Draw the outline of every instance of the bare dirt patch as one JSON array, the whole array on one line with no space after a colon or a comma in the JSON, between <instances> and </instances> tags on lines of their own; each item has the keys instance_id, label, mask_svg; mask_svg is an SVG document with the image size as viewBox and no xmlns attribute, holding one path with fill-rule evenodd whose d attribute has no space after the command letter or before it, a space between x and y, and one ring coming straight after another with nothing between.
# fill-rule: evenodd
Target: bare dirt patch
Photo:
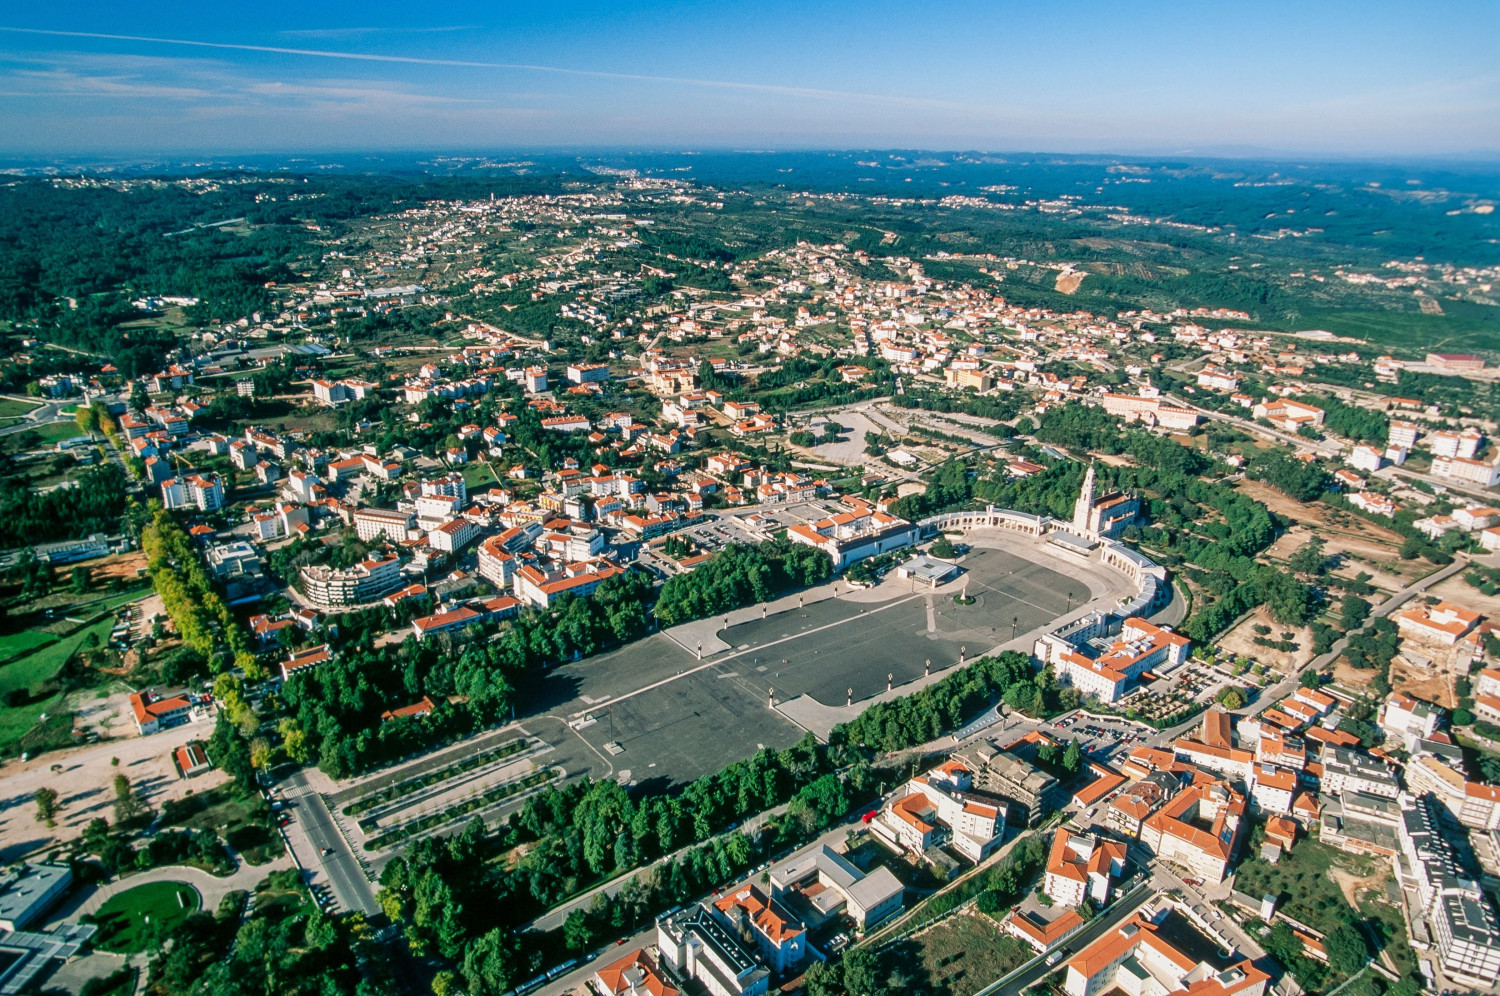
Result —
<instances>
[{"instance_id":1,"label":"bare dirt patch","mask_svg":"<svg viewBox=\"0 0 1500 996\"><path fill-rule=\"evenodd\" d=\"M1216 642L1219 647L1236 655L1252 659L1287 674L1298 672L1313 659L1311 631L1304 627L1288 627L1274 621L1265 606L1261 606ZM1264 639L1279 640L1282 633L1292 633L1292 642L1299 648L1295 651L1289 652L1255 644L1254 639L1258 634L1253 630L1256 625L1268 626L1272 630Z\"/></svg>"},{"instance_id":2,"label":"bare dirt patch","mask_svg":"<svg viewBox=\"0 0 1500 996\"><path fill-rule=\"evenodd\" d=\"M1070 295L1076 292L1087 274L1085 272L1069 270L1059 273L1055 282L1055 289L1064 294Z\"/></svg>"},{"instance_id":3,"label":"bare dirt patch","mask_svg":"<svg viewBox=\"0 0 1500 996\"><path fill-rule=\"evenodd\" d=\"M144 552L135 551L82 562L77 565L89 569L93 583L106 582L112 578L119 578L123 580L135 580L139 571L147 567L147 558Z\"/></svg>"},{"instance_id":4,"label":"bare dirt patch","mask_svg":"<svg viewBox=\"0 0 1500 996\"><path fill-rule=\"evenodd\" d=\"M1377 672L1373 669L1357 669L1350 666L1345 658L1341 656L1335 661L1333 672L1334 679L1338 684L1355 691L1369 691L1370 687Z\"/></svg>"},{"instance_id":5,"label":"bare dirt patch","mask_svg":"<svg viewBox=\"0 0 1500 996\"><path fill-rule=\"evenodd\" d=\"M1437 704L1449 709L1455 708L1457 704L1450 673L1442 669L1431 671L1408 666L1398 656L1392 663L1390 670L1390 682L1393 690L1402 691L1414 697Z\"/></svg>"},{"instance_id":6,"label":"bare dirt patch","mask_svg":"<svg viewBox=\"0 0 1500 996\"><path fill-rule=\"evenodd\" d=\"M1426 572L1430 566L1423 561L1401 561L1398 552L1403 541L1399 534L1353 514L1318 503L1301 503L1264 484L1246 479L1236 485L1239 490L1266 505L1271 511L1305 528L1295 535L1301 540L1291 541L1292 529L1272 549L1272 556L1285 557L1314 534L1324 539L1326 553L1344 555L1346 569L1354 573L1364 570L1374 575L1378 571L1402 581L1389 585L1392 589L1401 587L1411 578Z\"/></svg>"},{"instance_id":7,"label":"bare dirt patch","mask_svg":"<svg viewBox=\"0 0 1500 996\"><path fill-rule=\"evenodd\" d=\"M1500 595L1486 595L1477 588L1471 586L1463 580L1464 571L1427 590L1426 594L1478 612L1492 620L1500 617Z\"/></svg>"},{"instance_id":8,"label":"bare dirt patch","mask_svg":"<svg viewBox=\"0 0 1500 996\"><path fill-rule=\"evenodd\" d=\"M1369 876L1360 877L1341 867L1336 865L1329 868L1329 875L1338 886L1345 899L1351 907L1358 909L1357 892L1372 888L1383 883L1389 873L1384 869Z\"/></svg>"}]
</instances>

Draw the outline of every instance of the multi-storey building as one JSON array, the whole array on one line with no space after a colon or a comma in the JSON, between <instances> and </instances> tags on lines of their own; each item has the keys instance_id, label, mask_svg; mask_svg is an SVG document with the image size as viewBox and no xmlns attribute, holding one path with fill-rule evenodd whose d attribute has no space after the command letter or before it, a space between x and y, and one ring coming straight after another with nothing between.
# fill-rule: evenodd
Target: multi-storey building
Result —
<instances>
[{"instance_id":1,"label":"multi-storey building","mask_svg":"<svg viewBox=\"0 0 1500 996\"><path fill-rule=\"evenodd\" d=\"M971 797L972 779L970 772L960 761L950 761L921 776L914 778L889 798L871 829L897 846L919 855L929 848L946 844L976 863L989 856L1002 840L1005 821L1004 805Z\"/></svg>"},{"instance_id":2,"label":"multi-storey building","mask_svg":"<svg viewBox=\"0 0 1500 996\"><path fill-rule=\"evenodd\" d=\"M1101 905L1108 903L1113 881L1123 872L1126 857L1126 846L1121 843L1101 839L1092 834L1074 834L1062 827L1056 831L1045 869L1044 891L1055 903L1070 907L1081 906L1087 898Z\"/></svg>"},{"instance_id":3,"label":"multi-storey building","mask_svg":"<svg viewBox=\"0 0 1500 996\"><path fill-rule=\"evenodd\" d=\"M373 554L362 562L346 569L335 568L324 565L305 566L299 570L298 588L310 603L320 608L330 608L362 604L379 600L402 586L401 561L396 554Z\"/></svg>"},{"instance_id":4,"label":"multi-storey building","mask_svg":"<svg viewBox=\"0 0 1500 996\"><path fill-rule=\"evenodd\" d=\"M1093 658L1082 652L1082 647L1047 652L1049 661L1056 667L1059 680L1072 685L1083 695L1094 697L1105 703L1116 702L1134 688L1142 675L1154 667L1175 667L1185 660L1191 642L1187 638L1139 618L1131 618L1124 621L1119 637L1107 650Z\"/></svg>"},{"instance_id":5,"label":"multi-storey building","mask_svg":"<svg viewBox=\"0 0 1500 996\"><path fill-rule=\"evenodd\" d=\"M205 512L212 512L224 507L224 489L220 476L214 472L190 474L165 480L161 484L161 495L163 506L168 509L193 507Z\"/></svg>"},{"instance_id":6,"label":"multi-storey building","mask_svg":"<svg viewBox=\"0 0 1500 996\"><path fill-rule=\"evenodd\" d=\"M1246 800L1223 782L1202 782L1182 790L1143 824L1140 840L1160 858L1184 867L1196 876L1215 883L1223 881L1238 844Z\"/></svg>"},{"instance_id":7,"label":"multi-storey building","mask_svg":"<svg viewBox=\"0 0 1500 996\"><path fill-rule=\"evenodd\" d=\"M409 512L390 509L372 508L363 508L355 511L353 517L356 534L361 541L368 542L383 538L394 543L404 542L415 523L415 517Z\"/></svg>"},{"instance_id":8,"label":"multi-storey building","mask_svg":"<svg viewBox=\"0 0 1500 996\"><path fill-rule=\"evenodd\" d=\"M569 563L549 568L528 565L518 568L513 575L513 593L521 602L541 608L547 608L553 599L563 594L570 594L581 598L589 596L607 579L624 573L624 569L606 560L597 560Z\"/></svg>"},{"instance_id":9,"label":"multi-storey building","mask_svg":"<svg viewBox=\"0 0 1500 996\"><path fill-rule=\"evenodd\" d=\"M1399 836L1403 860L1397 864L1403 886L1415 893L1420 908L1407 911L1414 920L1419 916L1427 921L1430 948L1437 952L1438 967L1448 980L1485 989L1500 981L1500 921L1488 896L1460 863L1439 822L1430 796L1417 796L1403 800ZM1414 932L1413 947L1424 947L1424 939Z\"/></svg>"},{"instance_id":10,"label":"multi-storey building","mask_svg":"<svg viewBox=\"0 0 1500 996\"><path fill-rule=\"evenodd\" d=\"M1067 794L1052 775L1005 751L993 741L981 741L954 754L954 759L960 762L971 774L972 784L985 794L997 797L1007 803L1008 821L1027 826L1059 808L1065 800Z\"/></svg>"},{"instance_id":11,"label":"multi-storey building","mask_svg":"<svg viewBox=\"0 0 1500 996\"><path fill-rule=\"evenodd\" d=\"M859 560L914 545L919 539L920 529L906 520L871 509L859 509L809 523L800 523L789 528L786 535L789 540L821 550L832 558L836 572Z\"/></svg>"},{"instance_id":12,"label":"multi-storey building","mask_svg":"<svg viewBox=\"0 0 1500 996\"><path fill-rule=\"evenodd\" d=\"M1063 990L1070 996L1096 996L1117 989L1124 993L1148 996L1189 992L1196 996L1263 996L1270 978L1247 959L1221 970L1187 955L1161 934L1154 922L1138 914L1091 943L1067 962Z\"/></svg>"}]
</instances>

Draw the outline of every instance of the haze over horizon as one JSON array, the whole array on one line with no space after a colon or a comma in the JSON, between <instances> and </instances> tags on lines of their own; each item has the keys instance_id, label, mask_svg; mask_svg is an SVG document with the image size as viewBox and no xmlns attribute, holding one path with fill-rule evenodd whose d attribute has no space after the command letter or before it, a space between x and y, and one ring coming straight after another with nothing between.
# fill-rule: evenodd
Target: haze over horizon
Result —
<instances>
[{"instance_id":1,"label":"haze over horizon","mask_svg":"<svg viewBox=\"0 0 1500 996\"><path fill-rule=\"evenodd\" d=\"M0 153L27 156L289 153L432 149L769 148L1041 149L1064 153L1500 159L1500 5L1463 0L1423 5L1272 2L1241 6L1075 2L1039 8L1003 2L979 11L947 2L915 14L903 5L650 3L631 9L591 1L556 10L544 5L333 3L312 8L277 1L251 8L165 2L137 11L91 1L12 10L0 23Z\"/></svg>"}]
</instances>

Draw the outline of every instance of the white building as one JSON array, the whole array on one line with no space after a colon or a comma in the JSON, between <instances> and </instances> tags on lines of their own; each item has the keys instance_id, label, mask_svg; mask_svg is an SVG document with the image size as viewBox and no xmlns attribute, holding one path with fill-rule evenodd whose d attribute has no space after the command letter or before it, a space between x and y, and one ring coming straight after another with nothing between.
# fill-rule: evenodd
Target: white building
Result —
<instances>
[{"instance_id":1,"label":"white building","mask_svg":"<svg viewBox=\"0 0 1500 996\"><path fill-rule=\"evenodd\" d=\"M163 506L168 509L193 507L205 512L217 511L224 506L224 489L219 475L213 471L166 479L161 485L161 494Z\"/></svg>"},{"instance_id":2,"label":"white building","mask_svg":"<svg viewBox=\"0 0 1500 996\"><path fill-rule=\"evenodd\" d=\"M1379 470L1386 463L1380 449L1366 445L1356 445L1347 461L1351 467L1373 473Z\"/></svg>"},{"instance_id":3,"label":"white building","mask_svg":"<svg viewBox=\"0 0 1500 996\"><path fill-rule=\"evenodd\" d=\"M1432 460L1432 473L1437 476L1450 478L1454 480L1476 484L1487 488L1500 482L1500 469L1495 464L1477 460L1457 457L1445 458L1437 457Z\"/></svg>"},{"instance_id":4,"label":"white building","mask_svg":"<svg viewBox=\"0 0 1500 996\"><path fill-rule=\"evenodd\" d=\"M1005 819L1004 809L995 804L966 797L972 788L972 775L959 761L950 761L920 776L913 778L887 801L876 821L870 824L871 829L893 844L919 856L930 848L948 845L973 862L983 861L1002 841Z\"/></svg>"},{"instance_id":5,"label":"white building","mask_svg":"<svg viewBox=\"0 0 1500 996\"><path fill-rule=\"evenodd\" d=\"M919 528L904 519L871 509L862 508L809 523L800 523L787 529L787 538L791 541L819 549L830 555L836 572L862 559L915 545L920 535Z\"/></svg>"},{"instance_id":6,"label":"white building","mask_svg":"<svg viewBox=\"0 0 1500 996\"><path fill-rule=\"evenodd\" d=\"M428 541L432 548L447 553L455 553L463 549L476 540L480 534L479 528L473 521L460 517L452 519L433 529L428 534Z\"/></svg>"},{"instance_id":7,"label":"white building","mask_svg":"<svg viewBox=\"0 0 1500 996\"><path fill-rule=\"evenodd\" d=\"M376 508L363 508L355 511L353 518L357 536L361 541L368 542L382 538L395 543L405 542L409 532L415 526L415 518L411 513L397 510Z\"/></svg>"},{"instance_id":8,"label":"white building","mask_svg":"<svg viewBox=\"0 0 1500 996\"><path fill-rule=\"evenodd\" d=\"M1056 832L1046 866L1044 892L1058 905L1077 908L1088 898L1100 905L1108 903L1113 881L1122 874L1126 858L1126 845L1115 841L1103 840L1092 834L1074 834L1061 827Z\"/></svg>"}]
</instances>

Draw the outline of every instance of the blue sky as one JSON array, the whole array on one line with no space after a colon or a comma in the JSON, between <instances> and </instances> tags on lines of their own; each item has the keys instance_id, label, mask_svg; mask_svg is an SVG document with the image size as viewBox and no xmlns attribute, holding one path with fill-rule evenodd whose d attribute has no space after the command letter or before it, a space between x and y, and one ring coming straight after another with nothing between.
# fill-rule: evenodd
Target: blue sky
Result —
<instances>
[{"instance_id":1,"label":"blue sky","mask_svg":"<svg viewBox=\"0 0 1500 996\"><path fill-rule=\"evenodd\" d=\"M904 148L1500 158L1500 0L1413 3L1246 0L940 3L699 2L367 3L77 2L10 4L0 14L0 152L19 154L136 154L428 149L683 148Z\"/></svg>"}]
</instances>

